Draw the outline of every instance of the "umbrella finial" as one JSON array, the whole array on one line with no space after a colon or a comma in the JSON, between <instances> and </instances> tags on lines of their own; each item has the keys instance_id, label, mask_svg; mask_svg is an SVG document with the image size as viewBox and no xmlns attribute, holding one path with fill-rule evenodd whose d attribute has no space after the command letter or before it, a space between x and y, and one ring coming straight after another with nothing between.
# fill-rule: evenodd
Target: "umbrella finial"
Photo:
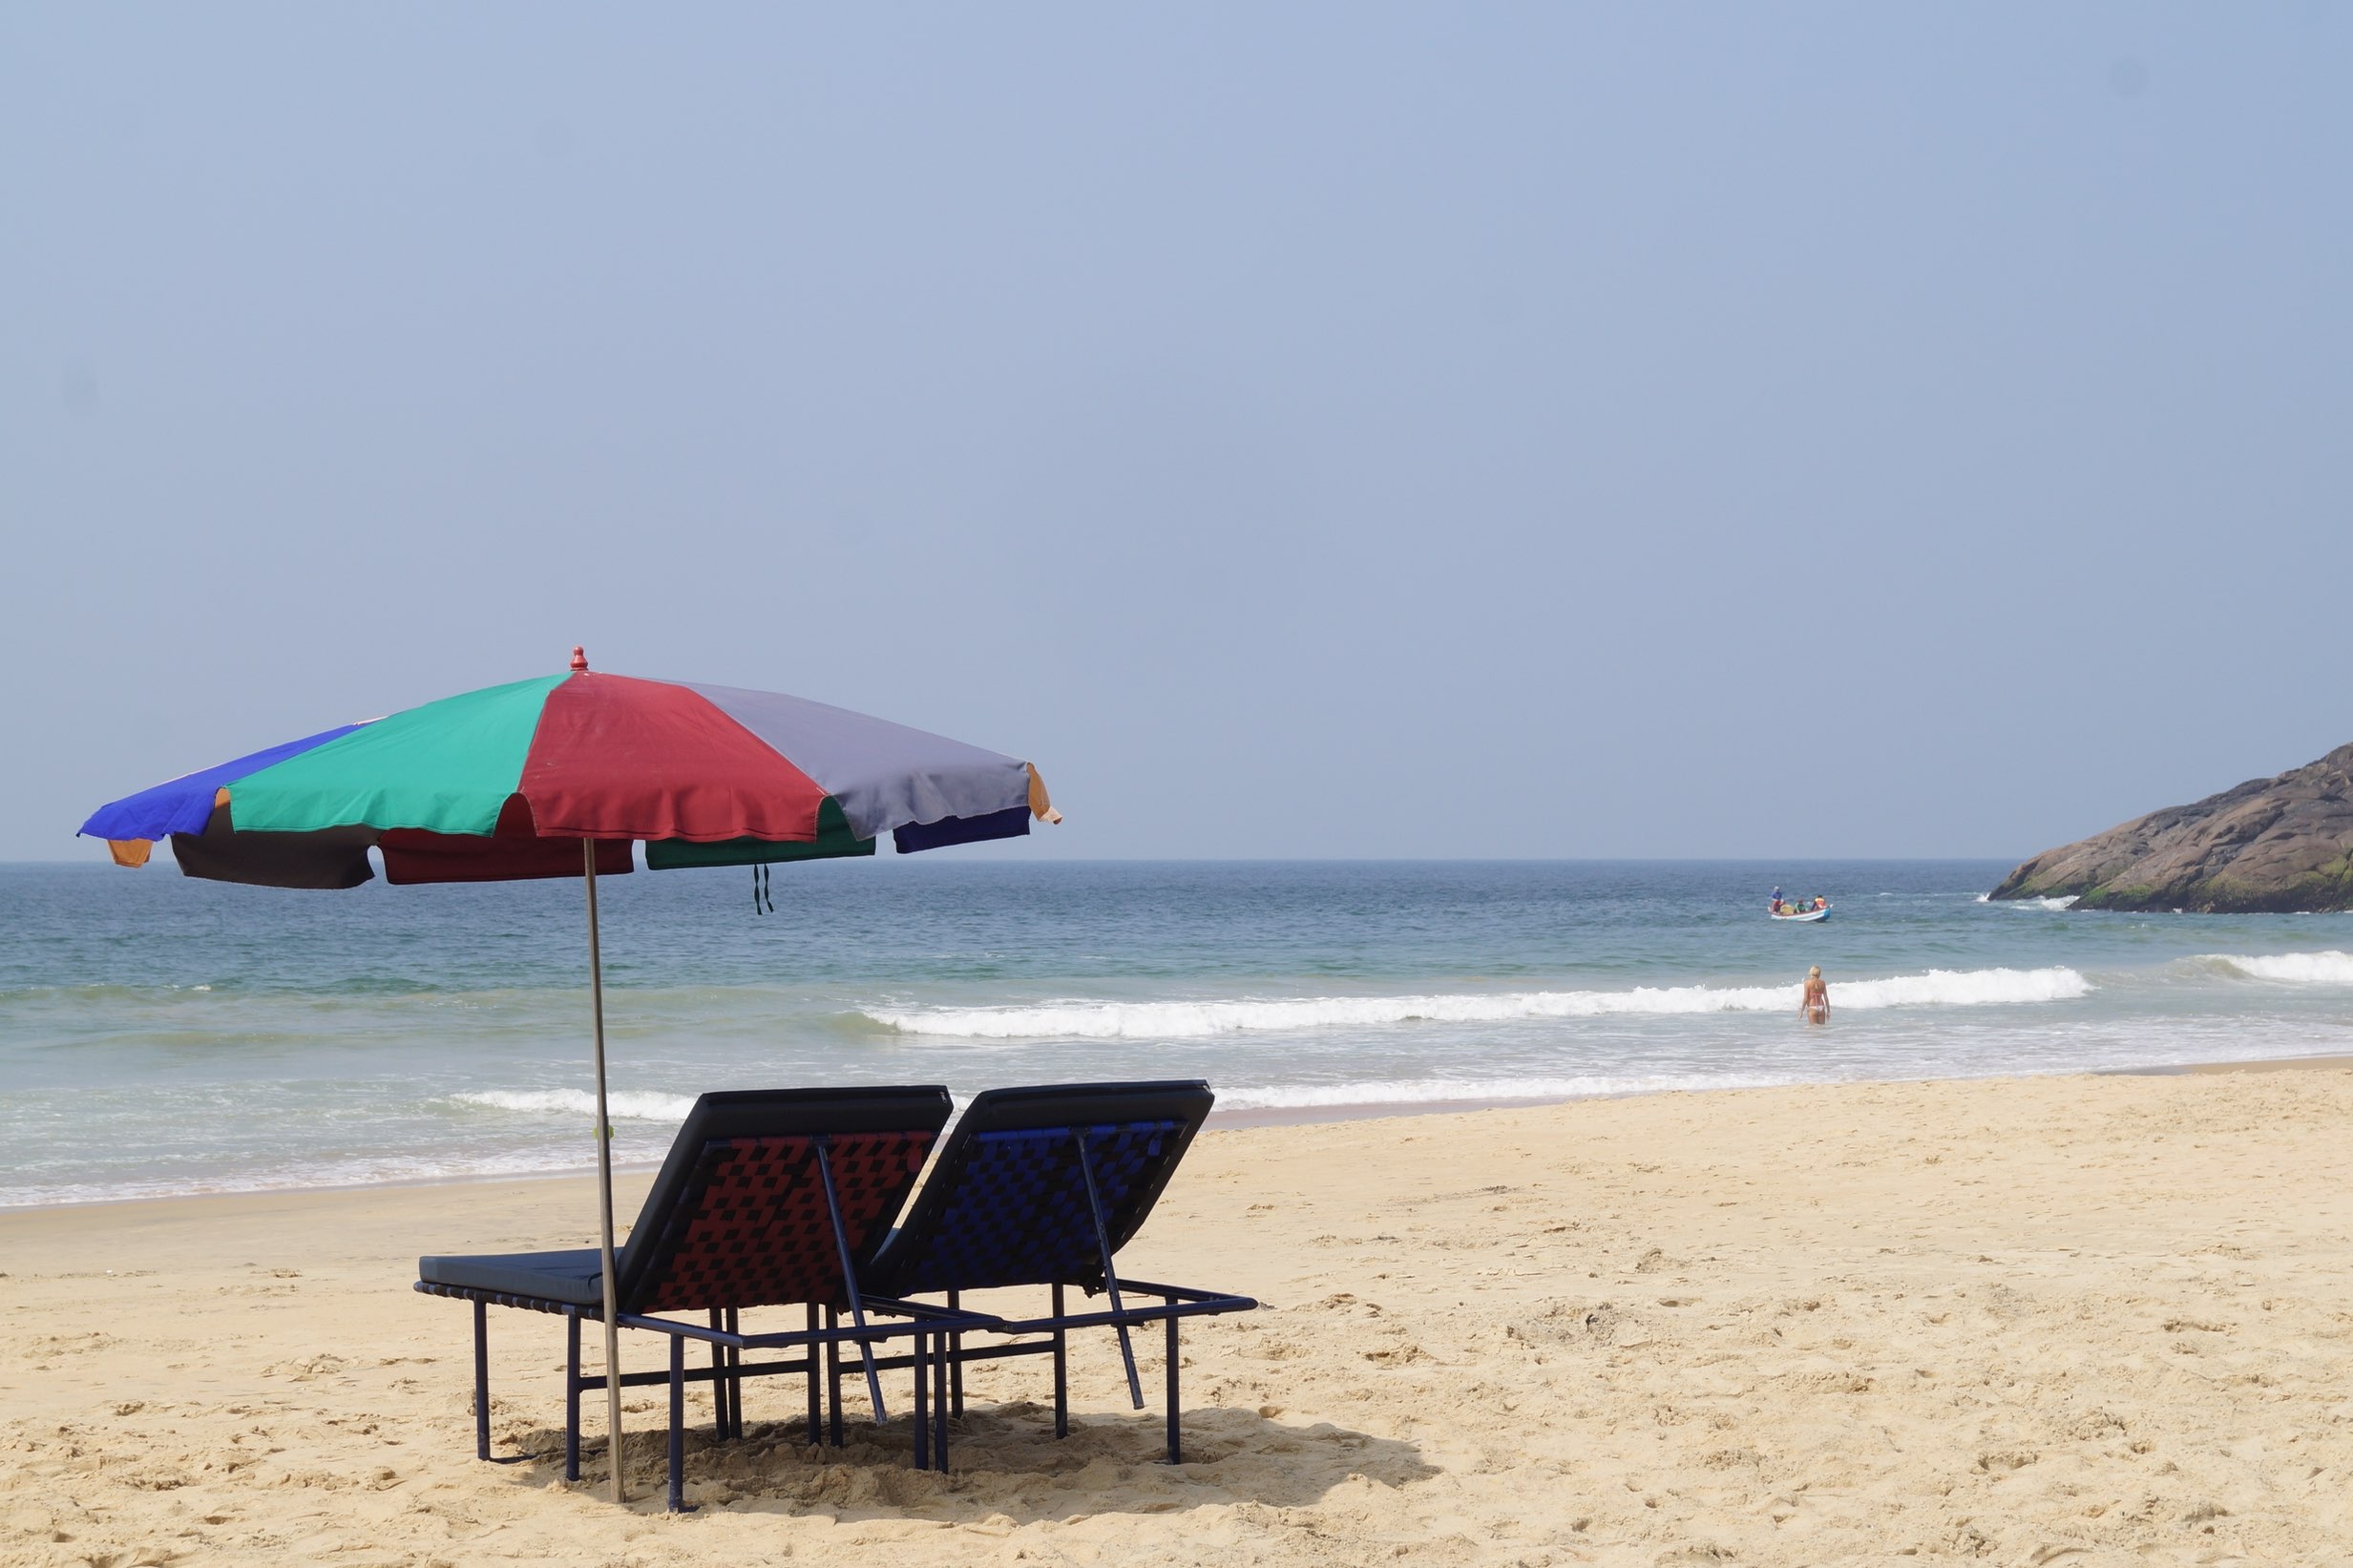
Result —
<instances>
[{"instance_id":1,"label":"umbrella finial","mask_svg":"<svg viewBox=\"0 0 2353 1568\"><path fill-rule=\"evenodd\" d=\"M574 673L586 673L588 666L583 646L576 645L572 652L570 667Z\"/></svg>"}]
</instances>

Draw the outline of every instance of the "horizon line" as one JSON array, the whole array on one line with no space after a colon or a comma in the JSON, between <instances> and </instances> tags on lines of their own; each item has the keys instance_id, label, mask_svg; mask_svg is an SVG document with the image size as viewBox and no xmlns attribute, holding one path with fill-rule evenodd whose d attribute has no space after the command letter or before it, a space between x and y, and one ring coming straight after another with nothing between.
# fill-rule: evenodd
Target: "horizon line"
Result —
<instances>
[{"instance_id":1,"label":"horizon line","mask_svg":"<svg viewBox=\"0 0 2353 1568\"><path fill-rule=\"evenodd\" d=\"M1075 856L1046 855L1022 858L994 855L935 861L930 864L1051 865L1132 865L1467 864L1693 865L1708 864L1768 865L1796 862L1833 862L1856 864L1953 864L2005 861L2008 856L1979 854L1597 855L1516 856L1445 855L1418 856L1333 854L1278 856ZM116 869L109 860L51 858L0 860L0 868L25 867ZM157 865L172 866L169 860L158 860Z\"/></svg>"}]
</instances>

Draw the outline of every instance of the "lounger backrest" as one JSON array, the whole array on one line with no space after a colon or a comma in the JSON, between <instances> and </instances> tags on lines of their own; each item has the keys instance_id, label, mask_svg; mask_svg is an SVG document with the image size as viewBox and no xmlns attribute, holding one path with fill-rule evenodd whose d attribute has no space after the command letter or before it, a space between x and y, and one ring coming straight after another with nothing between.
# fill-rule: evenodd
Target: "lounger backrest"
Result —
<instances>
[{"instance_id":1,"label":"lounger backrest","mask_svg":"<svg viewBox=\"0 0 2353 1568\"><path fill-rule=\"evenodd\" d=\"M837 1243L817 1157L823 1145L853 1265L863 1269L900 1210L951 1109L943 1086L860 1090L744 1091L704 1095L690 1113L646 1199L618 1268L617 1287L622 1310L641 1312L811 1302L839 1306L847 1301Z\"/></svg>"},{"instance_id":2,"label":"lounger backrest","mask_svg":"<svg viewBox=\"0 0 2353 1568\"><path fill-rule=\"evenodd\" d=\"M973 1100L907 1217L865 1276L879 1292L897 1296L1044 1284L1100 1285L1103 1257L1080 1154L1090 1165L1110 1244L1115 1254L1144 1223L1214 1100L1206 1083L1194 1081L991 1090Z\"/></svg>"}]
</instances>

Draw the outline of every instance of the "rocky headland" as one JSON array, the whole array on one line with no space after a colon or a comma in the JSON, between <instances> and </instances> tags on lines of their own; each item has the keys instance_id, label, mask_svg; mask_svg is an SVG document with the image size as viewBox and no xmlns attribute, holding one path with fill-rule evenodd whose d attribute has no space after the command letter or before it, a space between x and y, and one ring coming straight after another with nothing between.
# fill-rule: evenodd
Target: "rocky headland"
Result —
<instances>
[{"instance_id":1,"label":"rocky headland","mask_svg":"<svg viewBox=\"0 0 2353 1568\"><path fill-rule=\"evenodd\" d=\"M2353 744L2348 744L2309 764L2274 778L2250 781L2189 805L2165 808L2069 846L2045 851L2018 866L1990 895L1996 899L2074 896L2080 908L2211 912L2304 912L2353 909Z\"/></svg>"}]
</instances>

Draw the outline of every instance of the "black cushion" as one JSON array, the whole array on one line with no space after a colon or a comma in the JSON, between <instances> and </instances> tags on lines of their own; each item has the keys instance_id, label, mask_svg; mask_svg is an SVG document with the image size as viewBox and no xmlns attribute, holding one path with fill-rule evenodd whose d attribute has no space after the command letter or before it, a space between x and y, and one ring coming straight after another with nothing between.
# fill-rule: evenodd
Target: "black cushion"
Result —
<instances>
[{"instance_id":1,"label":"black cushion","mask_svg":"<svg viewBox=\"0 0 2353 1568\"><path fill-rule=\"evenodd\" d=\"M599 1248L478 1256L428 1256L419 1258L419 1278L426 1282L586 1306L601 1307L600 1258ZM617 1265L626 1248L617 1251Z\"/></svg>"}]
</instances>

